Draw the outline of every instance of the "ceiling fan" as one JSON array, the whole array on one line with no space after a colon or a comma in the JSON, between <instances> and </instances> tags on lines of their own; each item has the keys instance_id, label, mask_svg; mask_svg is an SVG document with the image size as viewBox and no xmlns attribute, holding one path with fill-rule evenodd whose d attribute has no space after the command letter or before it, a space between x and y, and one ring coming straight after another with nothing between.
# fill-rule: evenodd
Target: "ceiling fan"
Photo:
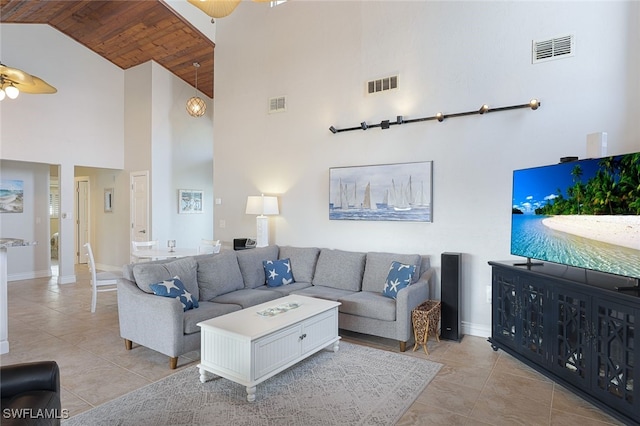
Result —
<instances>
[{"instance_id":1,"label":"ceiling fan","mask_svg":"<svg viewBox=\"0 0 640 426\"><path fill-rule=\"evenodd\" d=\"M17 98L19 93L40 94L49 94L56 93L57 89L38 77L29 74L16 68L12 68L0 63L0 101L7 97L11 99Z\"/></svg>"},{"instance_id":2,"label":"ceiling fan","mask_svg":"<svg viewBox=\"0 0 640 426\"><path fill-rule=\"evenodd\" d=\"M188 2L197 7L210 17L215 18L221 18L227 16L232 13L237 6L242 0L188 0ZM252 0L255 2L267 2L272 0Z\"/></svg>"}]
</instances>

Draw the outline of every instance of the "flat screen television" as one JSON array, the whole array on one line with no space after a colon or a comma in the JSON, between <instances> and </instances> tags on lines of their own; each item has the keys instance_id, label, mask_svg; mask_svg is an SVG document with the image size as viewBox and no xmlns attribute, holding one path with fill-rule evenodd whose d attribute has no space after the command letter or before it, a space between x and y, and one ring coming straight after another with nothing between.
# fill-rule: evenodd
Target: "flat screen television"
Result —
<instances>
[{"instance_id":1,"label":"flat screen television","mask_svg":"<svg viewBox=\"0 0 640 426\"><path fill-rule=\"evenodd\" d=\"M596 159L588 159L513 171L511 241L511 255L526 257L529 265L532 259L551 262L634 278L637 286L640 277L640 152Z\"/></svg>"}]
</instances>

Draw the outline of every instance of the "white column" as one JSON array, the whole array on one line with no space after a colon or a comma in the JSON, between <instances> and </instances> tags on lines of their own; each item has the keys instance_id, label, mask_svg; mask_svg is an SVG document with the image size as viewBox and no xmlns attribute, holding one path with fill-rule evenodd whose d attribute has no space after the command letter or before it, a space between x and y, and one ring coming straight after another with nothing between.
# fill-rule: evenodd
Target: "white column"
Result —
<instances>
[{"instance_id":1,"label":"white column","mask_svg":"<svg viewBox=\"0 0 640 426\"><path fill-rule=\"evenodd\" d=\"M7 300L8 296L7 291L7 250L5 246L0 246L0 354L4 354L9 352L8 331L8 304Z\"/></svg>"},{"instance_id":2,"label":"white column","mask_svg":"<svg viewBox=\"0 0 640 426\"><path fill-rule=\"evenodd\" d=\"M58 284L65 284L76 282L75 269L76 253L75 230L75 189L74 166L71 164L61 164L60 169L59 183L60 205L59 234L59 267Z\"/></svg>"}]
</instances>

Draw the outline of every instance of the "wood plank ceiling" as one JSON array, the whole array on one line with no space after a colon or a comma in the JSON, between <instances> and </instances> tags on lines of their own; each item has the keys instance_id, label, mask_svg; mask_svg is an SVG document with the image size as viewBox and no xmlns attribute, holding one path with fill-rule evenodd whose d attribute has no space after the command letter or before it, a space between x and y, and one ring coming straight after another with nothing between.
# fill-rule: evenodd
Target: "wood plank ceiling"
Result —
<instances>
[{"instance_id":1,"label":"wood plank ceiling","mask_svg":"<svg viewBox=\"0 0 640 426\"><path fill-rule=\"evenodd\" d=\"M199 62L197 89L213 99L214 43L161 0L108 1L94 0L36 0L0 0L0 23L35 23L48 24L125 70L152 59L189 84L195 87L195 71L194 62ZM7 62L7 66L18 66Z\"/></svg>"}]
</instances>

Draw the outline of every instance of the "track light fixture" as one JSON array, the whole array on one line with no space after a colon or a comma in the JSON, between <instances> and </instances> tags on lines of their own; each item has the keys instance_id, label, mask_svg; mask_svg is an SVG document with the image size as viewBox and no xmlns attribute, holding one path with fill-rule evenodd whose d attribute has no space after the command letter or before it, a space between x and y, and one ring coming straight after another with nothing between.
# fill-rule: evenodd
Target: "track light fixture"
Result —
<instances>
[{"instance_id":1,"label":"track light fixture","mask_svg":"<svg viewBox=\"0 0 640 426\"><path fill-rule=\"evenodd\" d=\"M411 119L406 120L403 116L398 115L395 121L388 120L384 120L377 124L368 125L365 121L361 122L359 126L339 129L331 125L329 129L333 134L340 132L356 130L367 130L368 128L379 127L382 129L387 129L391 126L418 122L436 120L441 123L445 119L473 115L482 115L488 112L495 112L526 108L533 110L537 110L541 106L541 102L537 99L533 98L528 103L503 107L490 108L488 104L483 104L479 110L455 113L451 113L445 114L439 111L435 116Z\"/></svg>"}]
</instances>

